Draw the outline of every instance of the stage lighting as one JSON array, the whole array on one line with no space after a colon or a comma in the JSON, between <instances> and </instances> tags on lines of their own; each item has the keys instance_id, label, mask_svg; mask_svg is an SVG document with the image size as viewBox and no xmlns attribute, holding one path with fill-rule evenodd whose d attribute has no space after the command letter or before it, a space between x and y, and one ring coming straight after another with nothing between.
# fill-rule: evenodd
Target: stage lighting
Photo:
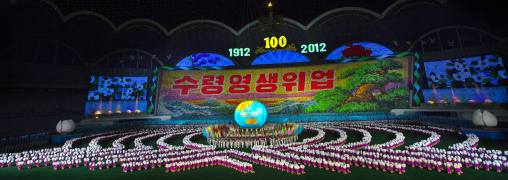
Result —
<instances>
[{"instance_id":1,"label":"stage lighting","mask_svg":"<svg viewBox=\"0 0 508 180\"><path fill-rule=\"evenodd\" d=\"M129 113L133 112L130 110L125 111L128 113Z\"/></svg>"}]
</instances>

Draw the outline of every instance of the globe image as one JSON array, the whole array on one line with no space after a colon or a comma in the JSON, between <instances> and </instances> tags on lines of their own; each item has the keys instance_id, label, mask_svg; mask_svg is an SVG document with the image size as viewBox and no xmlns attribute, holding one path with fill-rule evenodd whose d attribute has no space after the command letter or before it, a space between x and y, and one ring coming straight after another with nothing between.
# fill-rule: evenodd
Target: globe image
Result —
<instances>
[{"instance_id":1,"label":"globe image","mask_svg":"<svg viewBox=\"0 0 508 180\"><path fill-rule=\"evenodd\" d=\"M266 123L268 112L265 106L265 105L260 102L256 101L245 101L241 103L237 106L237 107L234 115L236 123L241 127L246 128L260 128Z\"/></svg>"}]
</instances>

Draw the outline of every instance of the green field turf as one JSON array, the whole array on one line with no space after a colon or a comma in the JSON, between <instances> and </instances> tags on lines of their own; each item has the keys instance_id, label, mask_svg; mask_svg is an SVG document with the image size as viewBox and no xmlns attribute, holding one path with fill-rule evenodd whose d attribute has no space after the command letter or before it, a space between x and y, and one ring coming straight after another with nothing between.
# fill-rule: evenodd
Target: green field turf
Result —
<instances>
[{"instance_id":1,"label":"green field turf","mask_svg":"<svg viewBox=\"0 0 508 180\"><path fill-rule=\"evenodd\" d=\"M255 173L245 174L232 169L220 166L206 167L193 170L174 173L170 172L166 173L164 168L159 168L123 173L120 167L115 168L91 171L86 167L75 168L62 170L54 170L50 167L33 168L29 170L27 168L18 171L16 167L0 168L0 179L11 180L28 180L49 179L53 180L60 179L70 179L74 180L87 179L99 180L104 179L120 179L124 180L139 179L185 179L192 178L192 180L202 179L217 180L234 179L255 180L289 179L293 180L306 179L318 180L339 179L430 179L434 180L441 179L453 180L454 179L488 180L493 179L508 179L508 172L499 173L482 170L476 170L469 168L463 168L464 174L460 175L408 167L405 174L400 175L398 174L373 170L366 168L351 166L351 174L340 174L336 172L310 167L305 167L306 174L302 175L298 175L284 172L263 166L254 164ZM442 140L434 147L445 148L454 143L462 142L465 139L454 136L448 135L442 135ZM480 140L480 146L483 147L508 150L508 143L503 141L496 141ZM373 137L371 144L379 144L387 141L393 138L393 136L375 131L370 131ZM406 144L397 148L402 150L404 146L412 144L425 138L424 136L407 132L403 132L406 138ZM348 137L346 143L353 142L361 140L361 135L355 133L347 132ZM170 139L166 142L173 145L182 145L183 136ZM338 138L338 134L327 132L323 142L330 141ZM304 132L300 136L299 141L305 138L312 137L316 133ZM99 143L104 147L110 147L114 139ZM133 139L124 143L128 149L134 147ZM202 143L206 143L206 139L202 136L193 140L195 142ZM86 147L90 141L75 144L75 147ZM157 138L144 142L155 147ZM57 147L63 144L54 144L46 147ZM239 150L250 152L250 149L245 148Z\"/></svg>"}]
</instances>

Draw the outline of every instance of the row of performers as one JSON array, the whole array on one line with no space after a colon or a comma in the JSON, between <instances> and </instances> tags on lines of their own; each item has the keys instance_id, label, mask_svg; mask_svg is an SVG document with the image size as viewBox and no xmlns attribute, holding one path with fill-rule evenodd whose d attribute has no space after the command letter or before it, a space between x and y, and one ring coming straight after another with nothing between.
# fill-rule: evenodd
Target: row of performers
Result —
<instances>
[{"instance_id":1,"label":"row of performers","mask_svg":"<svg viewBox=\"0 0 508 180\"><path fill-rule=\"evenodd\" d=\"M203 128L203 132L206 137L225 138L235 138L260 137L264 138L269 137L276 138L286 136L296 135L302 132L305 126L295 123L280 123L280 125L277 125L275 129L264 129L263 127L259 129L232 128L230 128L230 125L225 125L219 124L221 125L210 126ZM264 125L269 127L270 125ZM231 125L234 126L236 125Z\"/></svg>"},{"instance_id":2,"label":"row of performers","mask_svg":"<svg viewBox=\"0 0 508 180\"><path fill-rule=\"evenodd\" d=\"M253 170L252 164L244 162L224 156L214 156L216 157L211 157L202 159L198 159L190 161L181 162L177 162L169 164L166 164L166 172L169 172L171 169L171 172L177 172L194 169L207 166L206 167L210 166L219 165L226 167L235 169L236 170L245 173L255 173L254 168ZM127 167L126 169L124 166L124 172L126 172Z\"/></svg>"},{"instance_id":3,"label":"row of performers","mask_svg":"<svg viewBox=\"0 0 508 180\"><path fill-rule=\"evenodd\" d=\"M339 156L330 156L331 154L321 151L308 150L297 149L293 149L290 151L297 151L303 156L299 156L295 154L285 153L264 148L255 147L253 149L253 153L293 162L310 166L334 170L337 166L346 165L352 165L366 167L370 169L383 170L384 172L388 171L392 173L396 172L400 174L404 173L406 169L406 163L398 160L397 161L393 160L376 159L365 157L349 156L349 154L343 154ZM457 172L458 175L462 174L462 163L447 162L443 163L439 162L435 162L435 165L425 164L421 161L417 161L418 163L412 163L413 167L417 164L420 168L427 167L431 170L436 168L439 172L445 169L448 173Z\"/></svg>"},{"instance_id":4,"label":"row of performers","mask_svg":"<svg viewBox=\"0 0 508 180\"><path fill-rule=\"evenodd\" d=\"M298 135L290 135L292 136L288 136L279 138L271 138L267 137L263 138L224 138L226 139L218 138L207 138L207 140L208 144L213 145L219 148L249 148L255 146L267 146L269 145L274 146L293 143L297 141L298 139Z\"/></svg>"}]
</instances>

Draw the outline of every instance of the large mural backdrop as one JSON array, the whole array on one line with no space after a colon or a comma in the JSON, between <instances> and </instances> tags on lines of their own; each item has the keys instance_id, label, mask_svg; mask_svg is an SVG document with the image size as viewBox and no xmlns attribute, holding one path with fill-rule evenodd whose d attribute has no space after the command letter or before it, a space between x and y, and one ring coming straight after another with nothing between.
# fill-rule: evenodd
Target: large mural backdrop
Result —
<instances>
[{"instance_id":1,"label":"large mural backdrop","mask_svg":"<svg viewBox=\"0 0 508 180\"><path fill-rule=\"evenodd\" d=\"M426 77L429 89L422 90L425 102L430 103L468 103L489 102L508 103L508 98L506 86L508 82L505 65L503 65L501 55L488 55L462 58L427 62L424 63Z\"/></svg>"},{"instance_id":2,"label":"large mural backdrop","mask_svg":"<svg viewBox=\"0 0 508 180\"><path fill-rule=\"evenodd\" d=\"M250 100L260 101L266 105L269 113L277 114L344 112L365 112L388 111L395 108L408 108L408 57L395 58L395 59L326 65L265 69L198 71L162 71L159 77L161 77L158 104L157 115L169 115L173 117L214 116L228 116L233 115L236 106L243 101Z\"/></svg>"}]
</instances>

